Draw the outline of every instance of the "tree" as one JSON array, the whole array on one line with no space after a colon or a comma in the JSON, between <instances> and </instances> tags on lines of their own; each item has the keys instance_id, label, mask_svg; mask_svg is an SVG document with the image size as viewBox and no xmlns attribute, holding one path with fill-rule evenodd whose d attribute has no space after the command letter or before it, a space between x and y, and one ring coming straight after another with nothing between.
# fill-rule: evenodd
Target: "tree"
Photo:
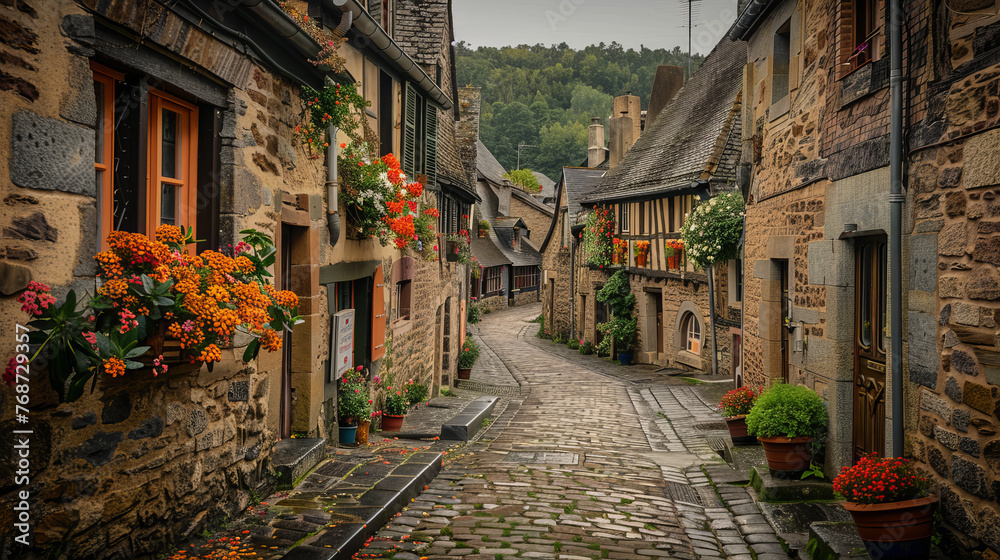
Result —
<instances>
[{"instance_id":1,"label":"tree","mask_svg":"<svg viewBox=\"0 0 1000 560\"><path fill-rule=\"evenodd\" d=\"M514 184L527 192L536 193L541 190L541 186L537 179L530 169L522 168L523 169L512 170L502 176L508 179Z\"/></svg>"},{"instance_id":2,"label":"tree","mask_svg":"<svg viewBox=\"0 0 1000 560\"><path fill-rule=\"evenodd\" d=\"M535 168L550 177L559 177L563 166L574 166L578 165L587 158L588 129L576 121L568 124L555 123L542 129L539 134L541 138L535 159L536 164Z\"/></svg>"}]
</instances>

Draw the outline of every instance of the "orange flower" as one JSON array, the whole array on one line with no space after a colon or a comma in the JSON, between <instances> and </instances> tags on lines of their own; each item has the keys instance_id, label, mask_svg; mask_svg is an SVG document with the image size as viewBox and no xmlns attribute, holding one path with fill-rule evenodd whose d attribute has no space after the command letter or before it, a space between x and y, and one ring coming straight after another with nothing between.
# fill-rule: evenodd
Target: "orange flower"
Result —
<instances>
[{"instance_id":1,"label":"orange flower","mask_svg":"<svg viewBox=\"0 0 1000 560\"><path fill-rule=\"evenodd\" d=\"M282 342L281 338L275 330L267 328L263 331L260 337L260 346L269 352L273 352L278 350L281 348Z\"/></svg>"},{"instance_id":2,"label":"orange flower","mask_svg":"<svg viewBox=\"0 0 1000 560\"><path fill-rule=\"evenodd\" d=\"M114 356L104 361L103 366L104 370L113 377L116 377L124 374L126 368L124 362L119 358Z\"/></svg>"},{"instance_id":3,"label":"orange flower","mask_svg":"<svg viewBox=\"0 0 1000 560\"><path fill-rule=\"evenodd\" d=\"M293 308L297 307L299 302L298 297L295 293L287 290L283 290L276 293L274 297L277 305L288 308Z\"/></svg>"}]
</instances>

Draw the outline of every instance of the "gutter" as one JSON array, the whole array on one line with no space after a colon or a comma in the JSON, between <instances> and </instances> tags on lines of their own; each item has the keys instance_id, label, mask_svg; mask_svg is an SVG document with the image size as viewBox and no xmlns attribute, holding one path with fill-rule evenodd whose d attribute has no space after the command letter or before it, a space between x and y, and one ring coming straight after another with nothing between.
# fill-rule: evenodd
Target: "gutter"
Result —
<instances>
[{"instance_id":1,"label":"gutter","mask_svg":"<svg viewBox=\"0 0 1000 560\"><path fill-rule=\"evenodd\" d=\"M727 34L727 38L734 41L741 40L745 40L750 36L761 21L768 10L773 5L771 0L752 0L749 4L737 18Z\"/></svg>"},{"instance_id":2,"label":"gutter","mask_svg":"<svg viewBox=\"0 0 1000 560\"><path fill-rule=\"evenodd\" d=\"M437 104L444 110L450 110L454 109L454 103L434 82L419 65L402 50L385 32L381 27L356 0L323 0L323 8L339 13L351 12L353 19L353 28L366 38L404 73ZM244 0L263 2L266 0Z\"/></svg>"},{"instance_id":3,"label":"gutter","mask_svg":"<svg viewBox=\"0 0 1000 560\"><path fill-rule=\"evenodd\" d=\"M341 231L339 208L338 174L338 150L336 140L338 128L332 125L328 128L329 144L326 154L327 176L326 180L327 198L327 219L330 247L334 246L338 243Z\"/></svg>"},{"instance_id":4,"label":"gutter","mask_svg":"<svg viewBox=\"0 0 1000 560\"><path fill-rule=\"evenodd\" d=\"M901 0L891 0L888 20L890 37L889 51L890 64L890 191L888 199L890 210L890 306L891 310L890 327L891 392L892 396L890 421L892 425L892 435L891 450L894 457L903 457L903 408L904 392L902 370L902 210L905 197L902 191L903 143L903 110L902 89L903 85L902 52L902 23L904 16Z\"/></svg>"}]
</instances>

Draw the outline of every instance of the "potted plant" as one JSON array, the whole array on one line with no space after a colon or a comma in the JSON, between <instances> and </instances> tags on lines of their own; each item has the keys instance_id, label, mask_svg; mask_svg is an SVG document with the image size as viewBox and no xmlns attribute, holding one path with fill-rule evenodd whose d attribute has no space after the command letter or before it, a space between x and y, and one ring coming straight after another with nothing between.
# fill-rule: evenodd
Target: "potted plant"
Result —
<instances>
[{"instance_id":1,"label":"potted plant","mask_svg":"<svg viewBox=\"0 0 1000 560\"><path fill-rule=\"evenodd\" d=\"M668 269L676 269L680 268L680 261L684 246L683 240L678 239L669 239L665 241L665 256L667 260Z\"/></svg>"},{"instance_id":2,"label":"potted plant","mask_svg":"<svg viewBox=\"0 0 1000 560\"><path fill-rule=\"evenodd\" d=\"M636 260L636 266L641 267L645 267L650 244L649 240L639 240L635 242Z\"/></svg>"},{"instance_id":3,"label":"potted plant","mask_svg":"<svg viewBox=\"0 0 1000 560\"><path fill-rule=\"evenodd\" d=\"M613 238L613 264L624 264L627 260L627 256L628 246L627 241L617 238Z\"/></svg>"},{"instance_id":4,"label":"potted plant","mask_svg":"<svg viewBox=\"0 0 1000 560\"><path fill-rule=\"evenodd\" d=\"M631 292L627 273L622 269L613 274L599 291L596 296L597 301L608 305L612 314L612 319L596 326L605 333L597 348L598 353L610 355L612 350L612 342L619 355L619 362L623 365L630 365L632 357L631 351L634 344L636 333L637 319L634 315L635 297Z\"/></svg>"},{"instance_id":5,"label":"potted plant","mask_svg":"<svg viewBox=\"0 0 1000 560\"><path fill-rule=\"evenodd\" d=\"M382 409L382 431L391 432L401 431L405 414L408 410L409 406L408 384L402 384L397 386L387 385L383 391L384 401ZM408 381L411 385L412 380Z\"/></svg>"},{"instance_id":6,"label":"potted plant","mask_svg":"<svg viewBox=\"0 0 1000 560\"><path fill-rule=\"evenodd\" d=\"M475 341L468 335L463 344L462 350L458 358L458 379L470 379L471 375L471 369L478 358L480 349Z\"/></svg>"},{"instance_id":7,"label":"potted plant","mask_svg":"<svg viewBox=\"0 0 1000 560\"><path fill-rule=\"evenodd\" d=\"M746 418L748 434L757 437L762 444L772 475L779 477L797 477L810 468L813 439L827 429L828 415L823 399L813 391L803 386L777 383L759 395Z\"/></svg>"},{"instance_id":8,"label":"potted plant","mask_svg":"<svg viewBox=\"0 0 1000 560\"><path fill-rule=\"evenodd\" d=\"M338 408L339 440L341 444L354 444L356 440L356 433L360 422L369 419L371 415L372 401L369 392L369 386L361 365L356 368L349 370L343 375L338 391Z\"/></svg>"},{"instance_id":9,"label":"potted plant","mask_svg":"<svg viewBox=\"0 0 1000 560\"><path fill-rule=\"evenodd\" d=\"M930 480L921 472L914 468L911 460L904 458L881 458L875 453L863 457L854 466L844 467L833 483L833 490L847 501L842 505L851 514L868 551L872 558L927 558L930 550L934 508L938 497L928 494Z\"/></svg>"},{"instance_id":10,"label":"potted plant","mask_svg":"<svg viewBox=\"0 0 1000 560\"><path fill-rule=\"evenodd\" d=\"M739 257L739 240L743 230L744 202L740 191L718 194L706 202L701 203L687 216L681 229L682 246L690 261L700 268L705 269L719 262L723 262Z\"/></svg>"},{"instance_id":11,"label":"potted plant","mask_svg":"<svg viewBox=\"0 0 1000 560\"><path fill-rule=\"evenodd\" d=\"M614 218L611 208L607 206L595 206L586 217L583 233L584 249L588 266L602 269L612 265L614 248L613 243Z\"/></svg>"},{"instance_id":12,"label":"potted plant","mask_svg":"<svg viewBox=\"0 0 1000 560\"><path fill-rule=\"evenodd\" d=\"M490 228L490 224L488 220L483 219L478 222L478 237L482 238L486 237Z\"/></svg>"},{"instance_id":13,"label":"potted plant","mask_svg":"<svg viewBox=\"0 0 1000 560\"><path fill-rule=\"evenodd\" d=\"M756 391L752 388L743 386L728 392L722 397L719 408L725 419L734 444L751 444L756 442L755 438L748 435L745 419L757 398L761 394L762 388Z\"/></svg>"}]
</instances>

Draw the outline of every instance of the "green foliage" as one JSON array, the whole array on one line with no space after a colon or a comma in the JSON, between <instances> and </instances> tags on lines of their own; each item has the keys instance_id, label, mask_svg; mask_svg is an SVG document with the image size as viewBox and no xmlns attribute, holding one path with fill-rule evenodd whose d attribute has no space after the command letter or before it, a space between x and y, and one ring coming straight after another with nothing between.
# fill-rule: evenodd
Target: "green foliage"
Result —
<instances>
[{"instance_id":1,"label":"green foliage","mask_svg":"<svg viewBox=\"0 0 1000 560\"><path fill-rule=\"evenodd\" d=\"M595 206L586 217L584 233L584 248L588 264L602 268L612 265L613 249L614 218L611 208L607 206Z\"/></svg>"},{"instance_id":2,"label":"green foliage","mask_svg":"<svg viewBox=\"0 0 1000 560\"><path fill-rule=\"evenodd\" d=\"M296 127L296 132L309 149L322 154L328 147L327 133L329 126L336 126L354 142L360 143L366 140L365 136L358 130L364 127L361 122L370 103L357 90L355 83L327 86L320 90L315 90L307 86L303 86L301 95L306 104L306 123Z\"/></svg>"},{"instance_id":3,"label":"green foliage","mask_svg":"<svg viewBox=\"0 0 1000 560\"><path fill-rule=\"evenodd\" d=\"M422 383L415 383L409 387L408 393L408 397L410 405L421 403L426 401L429 395L429 390L427 385Z\"/></svg>"},{"instance_id":4,"label":"green foliage","mask_svg":"<svg viewBox=\"0 0 1000 560\"><path fill-rule=\"evenodd\" d=\"M462 351L458 358L458 367L462 369L471 369L478 358L480 350L478 345L471 337L467 337L463 344Z\"/></svg>"},{"instance_id":5,"label":"green foliage","mask_svg":"<svg viewBox=\"0 0 1000 560\"><path fill-rule=\"evenodd\" d=\"M448 387L444 387L440 389L440 394L445 397L455 397L458 395Z\"/></svg>"},{"instance_id":6,"label":"green foliage","mask_svg":"<svg viewBox=\"0 0 1000 560\"><path fill-rule=\"evenodd\" d=\"M622 269L613 274L596 295L597 301L608 305L612 315L612 319L596 326L606 334L597 348L600 353L610 353L613 339L617 351L627 353L631 350L634 344L636 333L637 319L633 314L636 298L631 292L627 273Z\"/></svg>"},{"instance_id":7,"label":"green foliage","mask_svg":"<svg viewBox=\"0 0 1000 560\"><path fill-rule=\"evenodd\" d=\"M578 350L580 347L580 343L578 340L574 339L570 339L567 343L567 347L572 350Z\"/></svg>"},{"instance_id":8,"label":"green foliage","mask_svg":"<svg viewBox=\"0 0 1000 560\"><path fill-rule=\"evenodd\" d=\"M557 122L542 127L539 131L539 147L535 156L535 161L538 168L543 169L559 169L564 165L579 165L587 155L588 127L578 122L564 123ZM558 177L558 171L552 177ZM610 109L610 102L608 108L608 113Z\"/></svg>"},{"instance_id":9,"label":"green foliage","mask_svg":"<svg viewBox=\"0 0 1000 560\"><path fill-rule=\"evenodd\" d=\"M594 353L594 345L589 341L584 341L579 347L580 354L585 355L590 355Z\"/></svg>"},{"instance_id":10,"label":"green foliage","mask_svg":"<svg viewBox=\"0 0 1000 560\"><path fill-rule=\"evenodd\" d=\"M520 169L515 169L503 174L503 177L510 180L516 186L527 192L534 193L538 192L542 189L537 178L530 169L524 168ZM487 228L488 230L488 221Z\"/></svg>"},{"instance_id":11,"label":"green foliage","mask_svg":"<svg viewBox=\"0 0 1000 560\"><path fill-rule=\"evenodd\" d=\"M778 383L767 390L758 397L746 419L748 434L760 437L792 437L807 436L814 437L824 431L828 423L828 414L823 399L813 391L803 386Z\"/></svg>"},{"instance_id":12,"label":"green foliage","mask_svg":"<svg viewBox=\"0 0 1000 560\"><path fill-rule=\"evenodd\" d=\"M338 417L340 425L345 426L357 425L360 420L367 420L371 417L372 409L370 391L368 381L361 365L345 372L338 386Z\"/></svg>"},{"instance_id":13,"label":"green foliage","mask_svg":"<svg viewBox=\"0 0 1000 560\"><path fill-rule=\"evenodd\" d=\"M575 130L589 126L591 117L599 116L605 125L610 114L612 97L630 91L640 97L642 107L646 108L658 64L686 65L686 55L678 46L671 50L642 48L638 50L625 49L617 43L593 45L577 51L564 44L546 46L542 44L500 48L488 47L474 48L461 41L455 48L459 84L482 87L481 139L506 169L516 168L518 143L537 145L558 143L546 138L545 128L552 137L566 138L552 132L554 123ZM530 148L521 150L521 167L529 167L556 179L563 165L577 165L586 158L586 136L577 135L558 152ZM694 55L691 67L697 68L703 59L702 55Z\"/></svg>"},{"instance_id":14,"label":"green foliage","mask_svg":"<svg viewBox=\"0 0 1000 560\"><path fill-rule=\"evenodd\" d=\"M467 309L467 320L469 324L477 324L481 320L482 310L478 304L474 303L470 303Z\"/></svg>"},{"instance_id":15,"label":"green foliage","mask_svg":"<svg viewBox=\"0 0 1000 560\"><path fill-rule=\"evenodd\" d=\"M689 259L700 268L706 268L716 263L738 258L739 250L738 245L743 226L744 202L740 191L720 194L706 202L699 204L686 218L680 232L684 243L684 249Z\"/></svg>"}]
</instances>

